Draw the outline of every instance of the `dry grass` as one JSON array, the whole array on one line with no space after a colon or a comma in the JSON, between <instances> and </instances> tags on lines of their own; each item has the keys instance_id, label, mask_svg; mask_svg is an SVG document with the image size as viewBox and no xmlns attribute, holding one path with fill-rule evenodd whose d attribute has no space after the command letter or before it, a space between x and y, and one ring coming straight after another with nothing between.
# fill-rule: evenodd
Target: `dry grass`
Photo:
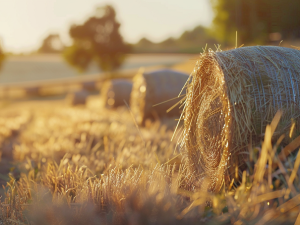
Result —
<instances>
[{"instance_id":1,"label":"dry grass","mask_svg":"<svg viewBox=\"0 0 300 225\"><path fill-rule=\"evenodd\" d=\"M176 143L170 143L172 132L168 127L174 127L176 121L172 120L166 121L164 125L158 122L152 123L148 121L148 129L137 129L134 123L130 113L126 107L113 111L108 110L98 106L97 101L101 98L95 97L90 99L87 104L89 108L84 106L78 107L61 106L56 107L50 106L32 112L32 120L22 132L19 136L20 143L15 145L13 150L14 160L22 162L28 159L36 164L39 162L46 163L49 159L58 163L64 156L64 164L75 162L77 166L87 165L98 175L106 170L108 165L114 166L118 165L124 168L131 166L137 167L141 165L145 167L149 166L158 162L162 163L172 157L175 149Z\"/></svg>"},{"instance_id":2,"label":"dry grass","mask_svg":"<svg viewBox=\"0 0 300 225\"><path fill-rule=\"evenodd\" d=\"M148 127L136 129L125 107L114 112L96 107L96 99L91 99L87 107L55 107L51 105L38 111L29 111L22 118L32 117L18 137L19 143L14 145L14 160L19 162L20 174L12 172L3 197L1 219L3 224L173 224L255 224L293 224L298 216L300 203L299 156L293 155L283 161L279 161L276 153L277 145L271 146L272 129L277 126L278 115L271 126L267 126L265 140L261 148L256 148L249 153L256 167L250 166L243 174L242 183L234 182L228 187L222 189L219 194L213 194L197 187L194 182L195 175L190 172L185 164L173 158L173 152L176 147L175 143L171 143L172 130L167 130L163 124L147 122ZM272 165L279 165L279 169L272 169ZM206 180L203 185L208 185Z\"/></svg>"},{"instance_id":3,"label":"dry grass","mask_svg":"<svg viewBox=\"0 0 300 225\"><path fill-rule=\"evenodd\" d=\"M139 224L294 224L299 215L300 205L300 183L299 174L300 154L285 154L300 143L299 138L294 139L289 145L281 144L280 137L276 143L271 139L280 121L280 113L266 126L263 144L247 150L250 157L241 180L235 179L227 186L223 185L217 195L207 191L210 184L208 179L204 179L200 189L196 181L197 173L189 170L190 166L185 163L178 154L177 134L173 142L170 141L177 121L170 119L153 122L147 120L144 127L137 127L130 112L125 106L115 110L103 109L100 97L88 98L87 106L74 107L53 103L37 104L33 107L26 107L27 104L14 107L12 111L2 111L3 125L14 132L5 132L5 139L14 142L11 146L12 158L3 157L0 164L7 160L13 160L14 164L9 173L9 178L1 204L0 219L2 224L124 224L132 225Z\"/></svg>"}]
</instances>

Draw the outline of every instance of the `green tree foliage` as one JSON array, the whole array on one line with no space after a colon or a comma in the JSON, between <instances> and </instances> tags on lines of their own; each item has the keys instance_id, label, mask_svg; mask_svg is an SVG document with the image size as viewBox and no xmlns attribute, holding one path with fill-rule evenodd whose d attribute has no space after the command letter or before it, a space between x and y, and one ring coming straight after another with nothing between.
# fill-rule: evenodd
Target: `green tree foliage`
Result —
<instances>
[{"instance_id":1,"label":"green tree foliage","mask_svg":"<svg viewBox=\"0 0 300 225\"><path fill-rule=\"evenodd\" d=\"M130 46L124 42L122 37L119 32L120 24L116 20L116 12L112 6L107 5L96 10L96 14L81 25L73 25L68 32L73 40L73 45L65 49L64 53L64 57L67 61L67 62L81 71L86 70L92 61L96 62L99 67L104 71L110 71L120 67L124 59L126 53L130 53Z\"/></svg>"},{"instance_id":2,"label":"green tree foliage","mask_svg":"<svg viewBox=\"0 0 300 225\"><path fill-rule=\"evenodd\" d=\"M210 31L206 28L202 26L198 25L200 26L196 26L193 30L187 31L186 31L179 37L178 41L181 45L196 46L200 46L205 47L206 44L210 45L212 44L216 44L216 40L210 35Z\"/></svg>"},{"instance_id":3,"label":"green tree foliage","mask_svg":"<svg viewBox=\"0 0 300 225\"><path fill-rule=\"evenodd\" d=\"M235 35L238 30L238 39L240 44L264 44L269 42L269 34L276 32L281 33L283 38L300 38L300 1L290 0L215 0L211 0L215 12L214 25L213 29L216 37L225 45L233 45L236 39Z\"/></svg>"},{"instance_id":4,"label":"green tree foliage","mask_svg":"<svg viewBox=\"0 0 300 225\"><path fill-rule=\"evenodd\" d=\"M58 53L62 51L64 47L59 35L57 34L49 34L43 41L42 45L41 46L38 50L39 53Z\"/></svg>"},{"instance_id":5,"label":"green tree foliage","mask_svg":"<svg viewBox=\"0 0 300 225\"><path fill-rule=\"evenodd\" d=\"M135 44L134 43L133 50L136 53L142 53L157 52L157 44L144 37L142 38Z\"/></svg>"},{"instance_id":6,"label":"green tree foliage","mask_svg":"<svg viewBox=\"0 0 300 225\"><path fill-rule=\"evenodd\" d=\"M280 21L281 31L283 34L284 38L300 38L300 1L298 0L288 0L284 1L280 1L276 10L278 11L282 10L284 13L277 19Z\"/></svg>"},{"instance_id":7,"label":"green tree foliage","mask_svg":"<svg viewBox=\"0 0 300 225\"><path fill-rule=\"evenodd\" d=\"M198 26L193 29L194 30L189 31L185 31L180 37L179 40L182 42L186 42L190 43L191 42L195 43L196 42L203 41L203 39L207 39L207 29L201 26Z\"/></svg>"}]
</instances>

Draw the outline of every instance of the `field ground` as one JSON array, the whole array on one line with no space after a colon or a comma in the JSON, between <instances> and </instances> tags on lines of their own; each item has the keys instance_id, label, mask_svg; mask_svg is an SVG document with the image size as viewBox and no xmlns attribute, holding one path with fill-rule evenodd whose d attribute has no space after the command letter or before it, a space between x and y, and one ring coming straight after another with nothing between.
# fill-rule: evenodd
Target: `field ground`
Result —
<instances>
[{"instance_id":1,"label":"field ground","mask_svg":"<svg viewBox=\"0 0 300 225\"><path fill-rule=\"evenodd\" d=\"M63 96L70 92L81 89L83 83L94 83L96 90L100 90L105 79L117 78L130 79L137 73L140 67L144 67L146 71L151 71L163 68L171 68L188 74L192 71L198 56L196 55L187 55L165 54L155 55L139 54L137 55L129 55L126 63L121 69L110 74L106 73L99 73L95 67L93 72L88 71L83 75L79 77L75 70L74 70L64 63L59 55L52 55L13 57L9 58L0 74L0 99L25 99L29 97L44 97Z\"/></svg>"},{"instance_id":2,"label":"field ground","mask_svg":"<svg viewBox=\"0 0 300 225\"><path fill-rule=\"evenodd\" d=\"M114 168L135 170L147 171L158 164L180 162L180 156L171 159L179 153L175 142L170 142L176 122L173 118L155 122L148 121L145 128L137 127L129 110L125 107L110 111L102 107L99 94L89 98L86 106L73 107L66 104L64 100L29 101L14 103L5 102L1 104L0 135L0 140L2 156L0 163L0 183L5 186L12 176L22 182L24 176L33 181L41 184L43 174L50 164L60 165L73 170L81 168L88 168L87 176L95 176L100 177L107 173ZM23 205L31 201L27 193L19 199ZM29 195L35 195L34 191Z\"/></svg>"},{"instance_id":3,"label":"field ground","mask_svg":"<svg viewBox=\"0 0 300 225\"><path fill-rule=\"evenodd\" d=\"M34 55L30 56L11 56L6 60L0 73L0 84L15 83L58 79L67 78L74 78L81 75L75 69L71 67L65 62L63 60L60 55ZM119 70L120 72L125 71L136 70L142 67L153 67L160 66L169 67L190 59L194 59L198 55L180 54L136 54L134 55L128 55L125 62ZM83 75L97 75L101 76L101 72L95 65L91 65L89 69Z\"/></svg>"},{"instance_id":4,"label":"field ground","mask_svg":"<svg viewBox=\"0 0 300 225\"><path fill-rule=\"evenodd\" d=\"M299 176L294 177L295 181L294 189L290 189L280 171L274 171L274 186L270 189L268 178L263 179L257 184L251 170L241 184L236 183L229 189L217 195L198 190L193 183L196 176L187 170L188 166L181 159L177 143L178 135L171 141L176 121L172 118L154 122L147 121L145 127L137 127L128 108L122 107L116 110L103 109L99 94L89 97L86 106L71 107L62 100L23 101L14 103L2 102L0 114L0 144L2 154L0 164L0 181L3 186L0 218L3 224L100 224L167 224L257 224L267 224L263 221L273 224L293 224L299 213ZM291 157L284 165L289 172L284 176L291 176L294 166L289 164L297 159ZM257 168L261 167L257 160ZM250 203L249 198L255 201ZM288 193L291 197L286 197Z\"/></svg>"},{"instance_id":5,"label":"field ground","mask_svg":"<svg viewBox=\"0 0 300 225\"><path fill-rule=\"evenodd\" d=\"M116 110L109 110L102 107L101 99L98 93L90 96L85 106L69 106L61 97L36 98L35 100L7 101L0 102L0 144L1 148L0 181L3 187L0 209L1 224L125 224L133 225L138 224L294 224L299 215L300 197L300 187L299 172L300 156L294 154L281 163L279 169L269 170L266 163L276 163L271 144L271 135L266 135L265 144L254 149L250 154L254 154L247 171L243 172L243 180L236 180L217 194L205 191L206 179L200 189L197 185L197 174L192 173L180 154L178 142L181 125L172 142L171 139L177 122L175 117L158 121L147 121L145 127L137 126L128 107L122 107ZM183 71L192 69L194 64L188 61L173 67ZM263 155L262 159L256 156Z\"/></svg>"}]
</instances>

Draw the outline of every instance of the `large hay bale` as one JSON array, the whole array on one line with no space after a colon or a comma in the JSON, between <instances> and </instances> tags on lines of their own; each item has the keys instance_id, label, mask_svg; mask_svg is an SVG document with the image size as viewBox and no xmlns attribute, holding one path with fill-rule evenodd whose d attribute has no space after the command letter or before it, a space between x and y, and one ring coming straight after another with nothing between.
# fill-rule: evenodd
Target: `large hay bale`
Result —
<instances>
[{"instance_id":1,"label":"large hay bale","mask_svg":"<svg viewBox=\"0 0 300 225\"><path fill-rule=\"evenodd\" d=\"M79 105L85 105L86 103L87 97L88 99L89 93L85 90L80 90L70 93L67 95L65 100L67 104L72 106Z\"/></svg>"},{"instance_id":2,"label":"large hay bale","mask_svg":"<svg viewBox=\"0 0 300 225\"><path fill-rule=\"evenodd\" d=\"M134 77L134 81L133 88L131 95L131 108L135 116L138 123L144 125L146 119L157 119L163 117L171 117L175 116L179 117L181 113L182 109L179 108L179 106L167 113L167 110L173 106L181 100L181 98L177 98L182 89L182 88L189 78L187 74L167 69L146 73L140 72ZM160 104L154 107L152 107L157 104Z\"/></svg>"},{"instance_id":3,"label":"large hay bale","mask_svg":"<svg viewBox=\"0 0 300 225\"><path fill-rule=\"evenodd\" d=\"M129 104L131 91L132 89L132 82L128 80L122 79L114 79L105 82L101 90L101 94L103 101L104 106L108 108L116 108L120 106L124 106L125 104L124 100L125 101Z\"/></svg>"},{"instance_id":4,"label":"large hay bale","mask_svg":"<svg viewBox=\"0 0 300 225\"><path fill-rule=\"evenodd\" d=\"M217 192L228 182L235 176L235 169L242 166L247 158L248 144L252 141L253 145L259 144L265 131L266 125L270 123L278 110L282 108L283 114L274 136L276 140L282 133L288 137L292 117L296 124L296 130L299 129L300 103L300 51L288 48L267 46L237 48L233 50L203 53L198 61L192 75L192 82L188 85L186 102L183 115L184 119L184 128L182 136L183 153L191 168L198 176L199 186L205 178L209 180L209 190Z\"/></svg>"}]
</instances>

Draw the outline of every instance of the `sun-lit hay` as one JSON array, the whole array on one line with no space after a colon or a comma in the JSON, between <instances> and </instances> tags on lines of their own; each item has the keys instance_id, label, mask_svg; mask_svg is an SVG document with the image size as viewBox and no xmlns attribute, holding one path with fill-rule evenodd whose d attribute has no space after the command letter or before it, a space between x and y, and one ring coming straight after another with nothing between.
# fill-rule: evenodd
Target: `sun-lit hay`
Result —
<instances>
[{"instance_id":1,"label":"sun-lit hay","mask_svg":"<svg viewBox=\"0 0 300 225\"><path fill-rule=\"evenodd\" d=\"M85 105L88 97L89 95L89 93L85 90L79 90L68 94L66 97L65 102L66 100L66 104L71 105Z\"/></svg>"},{"instance_id":2,"label":"sun-lit hay","mask_svg":"<svg viewBox=\"0 0 300 225\"><path fill-rule=\"evenodd\" d=\"M137 123L143 125L145 124L146 119L156 119L164 117L179 117L181 113L182 109L180 109L181 104L177 105L171 111L167 112L169 109L181 100L182 100L182 96L177 98L181 91L188 78L187 74L186 74L172 70L167 69L144 73L142 70L134 77L133 82L133 87L131 95L131 102L130 106L132 111L135 116Z\"/></svg>"},{"instance_id":3,"label":"sun-lit hay","mask_svg":"<svg viewBox=\"0 0 300 225\"><path fill-rule=\"evenodd\" d=\"M141 164L146 168L158 162L163 163L174 157L173 153L176 149L176 142L171 142L172 130L167 130L166 125L162 122L158 122L152 123L148 129L137 129L128 109L125 106L113 111L100 107L96 107L91 103L92 108L80 108L76 107L56 106L42 108L33 113L31 122L19 136L19 142L14 145L13 155L15 160L21 162L29 158L35 163L42 161L43 164L50 160L59 161L64 157L64 164L88 165L96 174L102 173L108 169L109 165L113 166L117 164L125 168L132 166L137 167ZM26 164L25 169L30 166ZM171 121L175 124L177 121Z\"/></svg>"},{"instance_id":4,"label":"sun-lit hay","mask_svg":"<svg viewBox=\"0 0 300 225\"><path fill-rule=\"evenodd\" d=\"M107 173L100 176L96 176L85 166L79 167L57 164L50 162L39 169L38 174L35 174L35 168L31 167L28 175L23 174L18 182L10 181L8 187L6 194L8 196L1 205L2 209L5 213L0 214L2 221L9 222L9 219L21 220L26 220L28 214L32 221L41 220L40 224L47 222L54 225L57 218L60 222L64 219L68 223L78 213L75 209L80 209L79 212L91 209L88 219L85 214L80 214L82 217L92 221L98 218L105 218L110 217L109 225L119 223L124 224L128 218L139 221L139 224L143 224L143 221L151 219L156 221L161 225L163 217L168 220L173 221L173 225L190 219L188 218L179 220L177 217L189 204L188 199L177 196L177 190L184 187L189 183L188 179L189 175L183 167L175 174L175 165L157 165L148 171L141 168L130 168L123 170L118 167L111 168ZM200 217L196 209L191 211L193 211L191 220L196 222ZM59 212L52 214L51 211L56 207L61 207ZM40 218L39 213L45 214L48 212L46 217ZM145 210L143 217L138 216L142 211L141 216ZM26 208L27 214L23 215ZM32 204L26 204L29 200ZM63 213L67 210L70 213Z\"/></svg>"},{"instance_id":5,"label":"sun-lit hay","mask_svg":"<svg viewBox=\"0 0 300 225\"><path fill-rule=\"evenodd\" d=\"M300 51L281 47L255 46L257 47L244 47L228 51L206 52L201 55L192 74L192 81L188 86L187 97L184 112L184 130L182 134L182 146L187 160L191 166L191 169L197 171L197 179L200 183L207 176L210 180L209 190L218 192L226 181L228 185L233 177L238 180L240 173L236 169L241 168L248 156L247 152L249 144L258 145L265 131L266 125L270 123L278 109L283 109L283 115L279 125L273 136L276 140L281 134L285 134L288 140L292 119L296 122L295 131L299 132L300 100L299 86L300 82Z\"/></svg>"},{"instance_id":6,"label":"sun-lit hay","mask_svg":"<svg viewBox=\"0 0 300 225\"><path fill-rule=\"evenodd\" d=\"M10 146L10 144L9 140L15 137L23 128L30 120L31 116L29 111L25 110L20 111L12 110L3 110L0 114L0 159L1 161L1 157L9 157L13 154L11 154L11 149L6 146Z\"/></svg>"},{"instance_id":7,"label":"sun-lit hay","mask_svg":"<svg viewBox=\"0 0 300 225\"><path fill-rule=\"evenodd\" d=\"M12 173L0 203L0 219L3 224L32 224L130 224L144 224L150 221L156 224L199 224L199 220L205 224L240 224L244 222L262 224L294 224L299 214L300 198L299 162L300 154L288 156L288 160L278 161L275 153L281 141L277 140L277 145L272 146L271 141L275 128L281 124L280 113L276 115L270 126L266 127L264 140L259 154L255 154L255 149L249 153L255 166L242 173L241 184L233 180L230 187L223 189L218 195L206 191L210 185L210 179L204 179L202 186L207 188L198 189L195 179L196 173L190 171L187 163L173 164L175 158L180 157L172 154L176 145L170 141L173 131L168 131L164 125L158 122L153 123L146 128L141 127L139 133L126 107L115 110L108 110L91 104L92 108L82 107L71 107L50 103L42 107L38 105L31 110L17 111L13 114L0 112L0 125L15 127L11 125L14 118L23 124L18 129L18 140L14 145L14 155L16 164L23 172L19 175ZM273 170L271 165L280 165L278 169Z\"/></svg>"},{"instance_id":8,"label":"sun-lit hay","mask_svg":"<svg viewBox=\"0 0 300 225\"><path fill-rule=\"evenodd\" d=\"M266 134L259 159L255 161L256 165L255 171L243 171L241 185L216 195L208 192L204 189L195 189L193 175L189 171L186 164L181 164L177 171L175 165L159 165L146 169L141 166L137 168L130 167L124 170L119 166L112 167L103 174L97 176L89 167L76 164L66 164L63 159L59 164L50 161L37 167L31 165L28 169L28 173L22 175L18 181L12 180L8 183L5 200L1 203L2 211L1 218L4 224L10 224L11 220L25 222L29 217L33 224L55 224L65 220L64 224L71 224L75 221L91 221L91 225L99 223L99 217L109 224L127 223L130 217L130 224L143 224L148 221L157 221L157 224L199 224L199 221L206 221L205 224L229 224L233 223L240 224L244 221L261 224L294 224L299 213L300 197L299 188L300 182L299 177L290 176L293 180L289 180L289 175L299 169L299 162L295 164L294 168L288 166L279 174L285 176L285 181L271 173L274 180L279 181L272 184L264 174L269 172L267 165L274 164L276 147L271 145L272 129L278 125L279 119L266 128ZM205 178L204 185L209 186L209 180ZM290 188L286 188L288 180ZM25 216L24 212L25 208L27 212Z\"/></svg>"},{"instance_id":9,"label":"sun-lit hay","mask_svg":"<svg viewBox=\"0 0 300 225\"><path fill-rule=\"evenodd\" d=\"M125 106L127 104L129 105L131 91L132 89L132 82L128 80L122 79L114 79L112 80L106 81L103 85L101 89L101 96L104 106L108 108L116 108L121 106Z\"/></svg>"}]
</instances>

